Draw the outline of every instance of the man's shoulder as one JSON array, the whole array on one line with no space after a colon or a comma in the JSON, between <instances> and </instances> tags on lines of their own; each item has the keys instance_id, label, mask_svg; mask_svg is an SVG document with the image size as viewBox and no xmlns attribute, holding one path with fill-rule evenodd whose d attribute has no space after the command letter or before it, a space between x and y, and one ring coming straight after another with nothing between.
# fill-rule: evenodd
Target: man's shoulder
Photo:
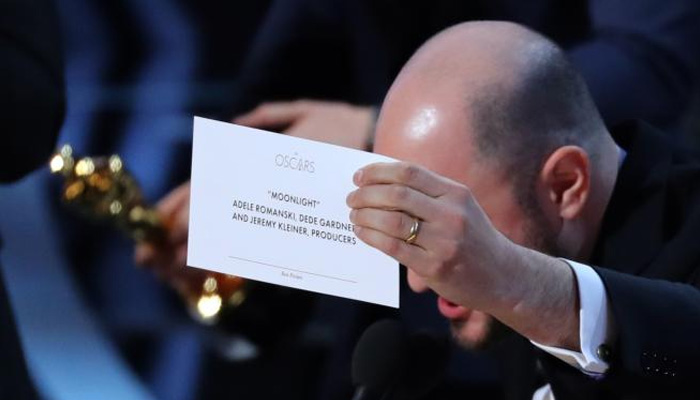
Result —
<instances>
[{"instance_id":1,"label":"man's shoulder","mask_svg":"<svg viewBox=\"0 0 700 400\"><path fill-rule=\"evenodd\" d=\"M673 143L672 139L653 127L639 122L629 122L612 130L615 140L627 153L619 173L613 195L607 208L592 261L604 267L612 267L619 271L634 274L650 274L685 281L695 266L675 259L672 254L682 255L686 258L700 249L692 245L700 233L700 163L696 157ZM671 259L683 269L672 273L662 266ZM654 266L658 264L658 272Z\"/></svg>"}]
</instances>

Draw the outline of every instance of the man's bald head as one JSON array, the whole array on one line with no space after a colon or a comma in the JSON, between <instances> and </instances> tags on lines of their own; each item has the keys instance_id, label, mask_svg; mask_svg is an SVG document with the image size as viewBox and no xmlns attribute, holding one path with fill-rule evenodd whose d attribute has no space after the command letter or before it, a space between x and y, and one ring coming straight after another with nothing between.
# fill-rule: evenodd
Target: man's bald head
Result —
<instances>
[{"instance_id":1,"label":"man's bald head","mask_svg":"<svg viewBox=\"0 0 700 400\"><path fill-rule=\"evenodd\" d=\"M436 131L426 135L423 140L454 140L456 135L461 135L471 143L469 156L486 165L496 166L501 173L511 177L518 200L526 207L530 207L532 182L547 156L555 149L565 145L576 145L584 148L593 160L597 157L601 140L608 135L604 124L581 77L569 62L561 49L542 36L516 24L504 22L469 22L447 29L426 42L409 61L400 74L387 97L387 107L393 102L407 103L413 99L429 99L437 107L447 111L455 122L451 131ZM378 142L383 140L382 135L403 134L399 132L380 132Z\"/></svg>"}]
</instances>

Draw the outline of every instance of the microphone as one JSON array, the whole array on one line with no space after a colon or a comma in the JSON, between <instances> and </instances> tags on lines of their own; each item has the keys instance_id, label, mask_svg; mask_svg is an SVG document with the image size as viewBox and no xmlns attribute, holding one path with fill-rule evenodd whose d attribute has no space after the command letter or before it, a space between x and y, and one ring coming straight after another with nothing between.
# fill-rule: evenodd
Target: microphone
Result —
<instances>
[{"instance_id":1,"label":"microphone","mask_svg":"<svg viewBox=\"0 0 700 400\"><path fill-rule=\"evenodd\" d=\"M449 357L448 339L425 333L408 334L402 324L395 320L382 320L375 323L365 330L354 349L352 363L352 380L357 389L352 400L413 400L425 395L438 383L446 368Z\"/></svg>"}]
</instances>

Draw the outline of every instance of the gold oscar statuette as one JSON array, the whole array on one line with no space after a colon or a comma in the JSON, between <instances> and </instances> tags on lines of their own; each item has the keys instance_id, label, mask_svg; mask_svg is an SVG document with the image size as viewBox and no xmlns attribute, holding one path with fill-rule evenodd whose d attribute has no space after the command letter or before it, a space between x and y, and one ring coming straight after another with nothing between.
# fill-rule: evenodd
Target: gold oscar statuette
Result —
<instances>
[{"instance_id":1,"label":"gold oscar statuette","mask_svg":"<svg viewBox=\"0 0 700 400\"><path fill-rule=\"evenodd\" d=\"M135 179L125 168L120 156L74 158L71 146L65 145L50 159L50 169L53 174L63 176L64 182L61 192L62 200L73 208L90 218L107 222L116 226L136 242L147 242L157 247L162 243L166 229L155 209L145 203L139 186ZM237 307L246 299L246 281L242 278L234 276L184 267L182 271L176 272L170 282L184 298L193 316L199 321L206 324L212 324L217 321L221 311L226 306Z\"/></svg>"}]
</instances>

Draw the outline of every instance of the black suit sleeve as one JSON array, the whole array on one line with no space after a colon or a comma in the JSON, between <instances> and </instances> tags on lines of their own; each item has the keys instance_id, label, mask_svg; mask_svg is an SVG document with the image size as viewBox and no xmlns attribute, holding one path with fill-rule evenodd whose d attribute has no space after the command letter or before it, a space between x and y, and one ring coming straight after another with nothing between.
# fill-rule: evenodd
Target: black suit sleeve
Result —
<instances>
[{"instance_id":1,"label":"black suit sleeve","mask_svg":"<svg viewBox=\"0 0 700 400\"><path fill-rule=\"evenodd\" d=\"M598 269L607 291L618 332L618 341L614 347L617 353L610 372L612 378L630 379L643 387L642 382L660 386L697 382L700 378L700 289L692 285L633 276L604 269Z\"/></svg>"},{"instance_id":2,"label":"black suit sleeve","mask_svg":"<svg viewBox=\"0 0 700 400\"><path fill-rule=\"evenodd\" d=\"M700 379L700 289L692 285L639 277L600 268L595 268L604 282L615 320L617 339L611 346L610 368L603 378L593 378L547 354L541 352L540 357L556 399L653 399L664 398L683 399L698 398L697 383Z\"/></svg>"},{"instance_id":3,"label":"black suit sleeve","mask_svg":"<svg viewBox=\"0 0 700 400\"><path fill-rule=\"evenodd\" d=\"M61 53L58 23L54 5L48 0L0 0L0 129L4 153L0 157L0 183L16 180L33 169L46 162L55 145L55 140L62 122L64 110L64 91Z\"/></svg>"},{"instance_id":4,"label":"black suit sleeve","mask_svg":"<svg viewBox=\"0 0 700 400\"><path fill-rule=\"evenodd\" d=\"M351 63L347 56L348 50L348 41L343 11L345 2L334 0L279 0L272 2L267 14L250 46L246 59L242 67L239 83L232 105L234 115L245 112L265 101L286 100L301 98L338 98L348 87L342 84L350 73Z\"/></svg>"}]
</instances>

